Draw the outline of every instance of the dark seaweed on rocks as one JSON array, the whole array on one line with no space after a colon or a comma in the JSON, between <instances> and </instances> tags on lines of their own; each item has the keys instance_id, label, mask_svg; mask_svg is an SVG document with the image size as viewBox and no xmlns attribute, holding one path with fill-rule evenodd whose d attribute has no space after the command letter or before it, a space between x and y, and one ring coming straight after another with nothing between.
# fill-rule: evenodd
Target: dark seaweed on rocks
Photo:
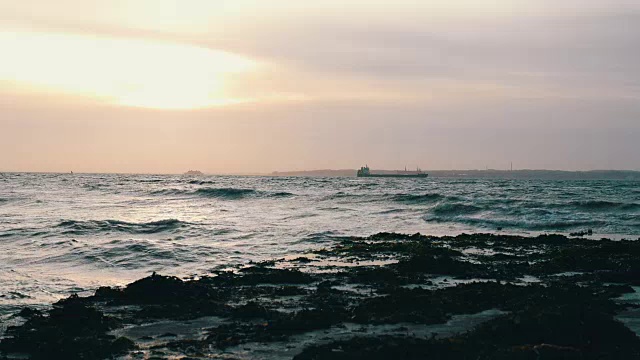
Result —
<instances>
[{"instance_id":1,"label":"dark seaweed on rocks","mask_svg":"<svg viewBox=\"0 0 640 360\"><path fill-rule=\"evenodd\" d=\"M636 292L630 285L640 285L640 242L577 239L556 235L530 237L477 234L443 237L381 233L367 237L336 238L334 246L287 260L265 261L234 271L218 271L194 280L154 274L121 288L101 287L90 297L71 297L57 303L48 313L25 308L18 315L26 320L23 325L10 328L0 342L0 354L25 354L34 359L95 359L110 358L132 351L145 351L148 358L231 358L253 356L246 350L258 345L297 349L289 355L298 359L382 359L395 358L418 359L633 359L640 358L640 341L636 334L616 319L616 314L638 306L614 300L623 295ZM187 337L162 330L157 334L136 338L134 332L130 340L109 335L112 330L170 321L186 323L210 316L220 320L199 331L200 336ZM478 324L440 337L427 331L413 336L420 328L447 323L457 317L482 313L488 310L500 310ZM366 329L390 327L412 327L411 334L367 335ZM300 335L323 334L303 347L298 343ZM349 266L324 265L324 263L343 263ZM364 333L350 329L361 327Z\"/></svg>"},{"instance_id":2,"label":"dark seaweed on rocks","mask_svg":"<svg viewBox=\"0 0 640 360\"><path fill-rule=\"evenodd\" d=\"M119 321L111 317L104 316L100 311L86 305L73 297L57 305L45 315L38 312L23 312L19 315L28 317L27 321L23 326L10 328L6 331L9 337L0 342L0 351L7 353L25 353L30 354L32 359L99 359L106 358L132 350L135 346L131 340L107 335L108 331L119 326Z\"/></svg>"},{"instance_id":3,"label":"dark seaweed on rocks","mask_svg":"<svg viewBox=\"0 0 640 360\"><path fill-rule=\"evenodd\" d=\"M483 324L466 334L444 339L424 339L409 337L399 338L395 337L357 338L309 347L294 358L298 360L313 359L385 359L393 358L412 359L589 359L640 359L640 341L636 335L623 325L613 319L611 315L585 303L577 304L570 302L570 304L553 305L549 303L543 307L518 311Z\"/></svg>"}]
</instances>

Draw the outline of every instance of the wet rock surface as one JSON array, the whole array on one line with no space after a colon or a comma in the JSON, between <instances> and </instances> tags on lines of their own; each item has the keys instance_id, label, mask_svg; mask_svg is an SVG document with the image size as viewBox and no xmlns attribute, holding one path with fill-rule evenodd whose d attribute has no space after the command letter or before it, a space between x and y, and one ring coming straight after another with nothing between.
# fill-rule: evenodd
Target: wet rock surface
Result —
<instances>
[{"instance_id":1,"label":"wet rock surface","mask_svg":"<svg viewBox=\"0 0 640 360\"><path fill-rule=\"evenodd\" d=\"M101 287L90 297L71 296L43 312L26 308L15 315L25 320L21 326L9 327L0 344L0 358L28 357L33 359L190 358L386 359L391 357L449 359L577 359L640 358L640 342L633 321L622 323L616 316L624 312L624 319L636 319L640 301L623 301L636 298L640 278L640 242L578 239L555 235L528 237L481 234L441 237L381 233L366 238L338 238L333 246L310 253L224 271L215 271L201 278L184 279L154 274L121 288ZM470 325L443 332L449 322L463 323L466 316ZM470 321L477 314L494 314L479 321Z\"/></svg>"},{"instance_id":2,"label":"wet rock surface","mask_svg":"<svg viewBox=\"0 0 640 360\"><path fill-rule=\"evenodd\" d=\"M16 352L29 354L33 359L55 359L76 358L97 359L106 358L118 354L123 354L136 347L131 340L108 335L107 332L120 326L120 322L115 318L107 316L94 308L86 305L77 298L73 297L58 303L45 315L39 312L25 309L18 314L28 320L22 326L9 328L6 333L9 337L0 342L0 349L6 353Z\"/></svg>"}]
</instances>

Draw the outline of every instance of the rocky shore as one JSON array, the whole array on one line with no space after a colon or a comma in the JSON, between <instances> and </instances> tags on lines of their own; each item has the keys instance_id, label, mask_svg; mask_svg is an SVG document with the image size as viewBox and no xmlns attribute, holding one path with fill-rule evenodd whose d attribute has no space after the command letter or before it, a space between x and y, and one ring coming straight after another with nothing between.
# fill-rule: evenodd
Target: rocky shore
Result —
<instances>
[{"instance_id":1,"label":"rocky shore","mask_svg":"<svg viewBox=\"0 0 640 360\"><path fill-rule=\"evenodd\" d=\"M48 312L25 308L17 315L23 324L9 327L0 344L0 359L26 358L37 359L255 359L389 359L640 359L640 241L583 240L557 235L530 237L483 234L438 237L382 233L364 238L344 237L331 246L314 252L226 270L213 270L209 276L185 279L154 274L121 288L101 287L90 297L71 296L54 304Z\"/></svg>"}]
</instances>

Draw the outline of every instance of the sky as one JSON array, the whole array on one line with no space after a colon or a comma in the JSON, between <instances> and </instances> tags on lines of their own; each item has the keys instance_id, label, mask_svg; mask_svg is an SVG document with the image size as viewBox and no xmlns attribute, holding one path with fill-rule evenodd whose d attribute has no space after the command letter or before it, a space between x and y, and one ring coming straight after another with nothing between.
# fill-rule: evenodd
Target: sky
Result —
<instances>
[{"instance_id":1,"label":"sky","mask_svg":"<svg viewBox=\"0 0 640 360\"><path fill-rule=\"evenodd\" d=\"M56 0L0 0L0 171L180 173L192 169L213 173L267 173L272 171L357 168L367 163L372 169L396 169L419 166L424 169L507 169L512 161L515 169L640 169L640 3L636 0L394 0L324 0L316 3L296 0Z\"/></svg>"}]
</instances>

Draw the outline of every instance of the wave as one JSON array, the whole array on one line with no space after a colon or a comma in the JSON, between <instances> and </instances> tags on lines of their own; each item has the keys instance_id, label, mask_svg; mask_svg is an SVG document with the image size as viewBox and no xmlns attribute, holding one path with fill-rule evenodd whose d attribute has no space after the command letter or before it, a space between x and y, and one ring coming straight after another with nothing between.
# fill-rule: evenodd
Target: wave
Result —
<instances>
[{"instance_id":1,"label":"wave","mask_svg":"<svg viewBox=\"0 0 640 360\"><path fill-rule=\"evenodd\" d=\"M374 183L363 183L355 185L359 188L364 189L369 189L379 187L380 185L380 184L376 182Z\"/></svg>"},{"instance_id":2,"label":"wave","mask_svg":"<svg viewBox=\"0 0 640 360\"><path fill-rule=\"evenodd\" d=\"M432 208L431 212L436 215L447 216L456 216L460 215L473 214L482 211L483 209L477 206L458 203L440 203Z\"/></svg>"},{"instance_id":3,"label":"wave","mask_svg":"<svg viewBox=\"0 0 640 360\"><path fill-rule=\"evenodd\" d=\"M187 183L194 185L201 185L212 184L216 183L214 181L198 180L191 180Z\"/></svg>"},{"instance_id":4,"label":"wave","mask_svg":"<svg viewBox=\"0 0 640 360\"><path fill-rule=\"evenodd\" d=\"M597 200L591 200L589 201L578 201L570 202L569 205L580 208L580 209L597 211L616 210L627 211L640 210L640 204L632 203L626 203L609 201Z\"/></svg>"},{"instance_id":5,"label":"wave","mask_svg":"<svg viewBox=\"0 0 640 360\"><path fill-rule=\"evenodd\" d=\"M131 240L114 240L107 243L100 247L83 247L78 249L73 255L74 260L81 259L93 266L102 267L115 267L128 270L137 269L147 269L151 267L176 267L193 262L201 261L204 256L217 252L209 247L201 246L192 244L186 245L168 241L163 241L139 239Z\"/></svg>"},{"instance_id":6,"label":"wave","mask_svg":"<svg viewBox=\"0 0 640 360\"><path fill-rule=\"evenodd\" d=\"M174 195L195 196L209 198L215 198L233 200L254 197L273 197L277 198L295 196L293 193L285 192L268 192L251 189L241 188L207 188L209 187L192 190L170 189L157 190L151 193L155 195Z\"/></svg>"},{"instance_id":7,"label":"wave","mask_svg":"<svg viewBox=\"0 0 640 360\"><path fill-rule=\"evenodd\" d=\"M284 220L294 220L320 216L316 213L305 212L305 213L298 214L289 216L284 218Z\"/></svg>"},{"instance_id":8,"label":"wave","mask_svg":"<svg viewBox=\"0 0 640 360\"><path fill-rule=\"evenodd\" d=\"M243 198L249 196L254 196L259 193L255 190L251 189L237 188L201 188L203 189L198 189L193 193L197 195L205 197L224 198L234 199L239 198Z\"/></svg>"},{"instance_id":9,"label":"wave","mask_svg":"<svg viewBox=\"0 0 640 360\"><path fill-rule=\"evenodd\" d=\"M498 228L513 229L535 231L561 231L565 230L589 228L606 225L606 222L595 220L565 220L547 221L541 220L537 221L519 220L493 219L469 217L457 217L453 218L437 217L423 217L423 220L427 222L445 223L454 222L452 223L463 224L483 228Z\"/></svg>"},{"instance_id":10,"label":"wave","mask_svg":"<svg viewBox=\"0 0 640 360\"><path fill-rule=\"evenodd\" d=\"M94 233L109 232L122 232L130 234L152 234L171 231L190 225L189 223L184 222L174 219L162 220L144 223L135 223L116 220L89 220L85 221L65 220L57 225L58 228L64 228L63 234L69 234L82 235Z\"/></svg>"},{"instance_id":11,"label":"wave","mask_svg":"<svg viewBox=\"0 0 640 360\"><path fill-rule=\"evenodd\" d=\"M164 182L167 180L165 179L136 179L135 182L142 183L157 183Z\"/></svg>"},{"instance_id":12,"label":"wave","mask_svg":"<svg viewBox=\"0 0 640 360\"><path fill-rule=\"evenodd\" d=\"M346 193L341 191L327 196L327 199L342 198L344 198L361 196L363 195L352 194Z\"/></svg>"},{"instance_id":13,"label":"wave","mask_svg":"<svg viewBox=\"0 0 640 360\"><path fill-rule=\"evenodd\" d=\"M432 203L439 200L443 198L443 196L439 194L435 193L428 193L426 194L397 194L392 197L393 200L399 202L416 204L419 203Z\"/></svg>"},{"instance_id":14,"label":"wave","mask_svg":"<svg viewBox=\"0 0 640 360\"><path fill-rule=\"evenodd\" d=\"M543 208L531 207L521 206L523 207L508 207L500 209L503 213L513 216L544 217L553 216L556 212Z\"/></svg>"},{"instance_id":15,"label":"wave","mask_svg":"<svg viewBox=\"0 0 640 360\"><path fill-rule=\"evenodd\" d=\"M350 237L340 236L336 232L332 231L324 231L322 232L318 232L309 234L302 238L296 241L295 243L316 243L314 244L322 243L331 242L342 239L347 239Z\"/></svg>"},{"instance_id":16,"label":"wave","mask_svg":"<svg viewBox=\"0 0 640 360\"><path fill-rule=\"evenodd\" d=\"M294 196L294 193L284 192L271 192L259 191L251 189L237 188L201 188L203 189L198 189L193 193L200 196L209 197L231 199L237 199L249 197L287 197Z\"/></svg>"},{"instance_id":17,"label":"wave","mask_svg":"<svg viewBox=\"0 0 640 360\"><path fill-rule=\"evenodd\" d=\"M287 192L274 192L276 193L271 193L267 195L270 197L288 197L295 196L295 194Z\"/></svg>"},{"instance_id":18,"label":"wave","mask_svg":"<svg viewBox=\"0 0 640 360\"><path fill-rule=\"evenodd\" d=\"M191 193L191 192L185 190L175 189L163 189L161 190L156 190L149 192L153 195L183 195Z\"/></svg>"},{"instance_id":19,"label":"wave","mask_svg":"<svg viewBox=\"0 0 640 360\"><path fill-rule=\"evenodd\" d=\"M108 184L101 183L97 183L95 184L84 184L82 187L90 191L95 191L102 190L106 188L110 188L111 186Z\"/></svg>"},{"instance_id":20,"label":"wave","mask_svg":"<svg viewBox=\"0 0 640 360\"><path fill-rule=\"evenodd\" d=\"M389 210L385 210L377 212L376 214L389 214L404 213L408 211L407 209L387 209Z\"/></svg>"},{"instance_id":21,"label":"wave","mask_svg":"<svg viewBox=\"0 0 640 360\"><path fill-rule=\"evenodd\" d=\"M326 197L327 200L352 198L356 199L360 202L380 202L391 201L408 204L430 204L435 202L444 198L445 197L437 193L415 194L361 194L347 193L340 191Z\"/></svg>"}]
</instances>

